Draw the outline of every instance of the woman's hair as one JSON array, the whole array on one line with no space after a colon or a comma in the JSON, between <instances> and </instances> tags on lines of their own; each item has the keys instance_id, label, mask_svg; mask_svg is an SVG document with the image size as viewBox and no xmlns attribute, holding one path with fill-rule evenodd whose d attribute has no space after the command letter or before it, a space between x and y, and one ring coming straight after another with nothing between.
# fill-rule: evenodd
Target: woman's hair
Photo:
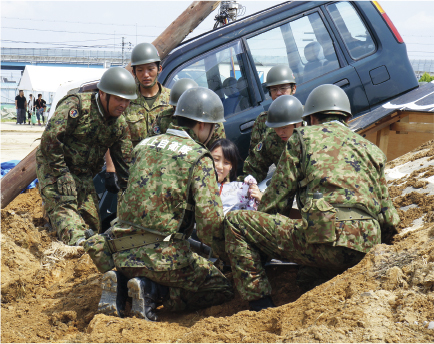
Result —
<instances>
[{"instance_id":1,"label":"woman's hair","mask_svg":"<svg viewBox=\"0 0 434 344\"><path fill-rule=\"evenodd\" d=\"M232 168L229 175L230 181L235 181L237 177L237 173L238 161L241 160L239 152L237 146L231 141L227 139L223 138L214 142L210 149L211 153L215 148L221 147L224 159L228 160L232 164Z\"/></svg>"}]
</instances>

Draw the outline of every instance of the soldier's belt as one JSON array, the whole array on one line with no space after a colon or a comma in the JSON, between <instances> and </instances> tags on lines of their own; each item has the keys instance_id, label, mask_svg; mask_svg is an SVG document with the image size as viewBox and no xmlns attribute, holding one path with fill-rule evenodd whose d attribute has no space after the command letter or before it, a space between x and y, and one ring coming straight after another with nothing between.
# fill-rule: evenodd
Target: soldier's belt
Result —
<instances>
[{"instance_id":1,"label":"soldier's belt","mask_svg":"<svg viewBox=\"0 0 434 344\"><path fill-rule=\"evenodd\" d=\"M364 220L375 219L377 218L370 214L366 211L355 207L350 207L340 204L332 204L335 208L337 210L335 218L335 221L338 222L352 220Z\"/></svg>"},{"instance_id":2,"label":"soldier's belt","mask_svg":"<svg viewBox=\"0 0 434 344\"><path fill-rule=\"evenodd\" d=\"M113 239L108 240L107 242L111 251L113 253L133 248L136 248L152 244L157 242L181 240L185 239L184 233L178 233L172 234L168 236L164 235L157 231L126 221L117 218L110 222L111 228L116 224L122 225L122 224L145 231L145 233L124 236L124 237Z\"/></svg>"},{"instance_id":3,"label":"soldier's belt","mask_svg":"<svg viewBox=\"0 0 434 344\"><path fill-rule=\"evenodd\" d=\"M182 233L178 233L167 236L163 235L159 235L151 233L145 233L139 234L131 235L116 239L108 240L108 244L110 249L113 253L144 246L152 244L159 242L166 241L165 239L168 238L168 240L182 240L184 237Z\"/></svg>"},{"instance_id":4,"label":"soldier's belt","mask_svg":"<svg viewBox=\"0 0 434 344\"><path fill-rule=\"evenodd\" d=\"M154 233L145 233L143 234L138 234L127 236L120 238L108 240L108 244L110 249L113 253L133 248L136 248L154 243L164 241L165 236L153 234Z\"/></svg>"}]
</instances>

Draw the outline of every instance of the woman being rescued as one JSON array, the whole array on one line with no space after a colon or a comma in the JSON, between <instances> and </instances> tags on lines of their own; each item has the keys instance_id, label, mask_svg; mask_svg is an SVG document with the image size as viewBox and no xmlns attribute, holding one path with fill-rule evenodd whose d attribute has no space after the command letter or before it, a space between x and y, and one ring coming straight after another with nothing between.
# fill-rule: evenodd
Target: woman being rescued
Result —
<instances>
[{"instance_id":1,"label":"woman being rescued","mask_svg":"<svg viewBox=\"0 0 434 344\"><path fill-rule=\"evenodd\" d=\"M257 207L260 202L262 195L257 185L257 181L250 175L245 178L243 182L236 182L237 173L237 169L239 157L239 153L237 148L233 142L227 139L220 139L215 141L210 150L212 156L214 160L218 178L218 185L223 206L224 214L230 211L241 210L257 210Z\"/></svg>"}]
</instances>

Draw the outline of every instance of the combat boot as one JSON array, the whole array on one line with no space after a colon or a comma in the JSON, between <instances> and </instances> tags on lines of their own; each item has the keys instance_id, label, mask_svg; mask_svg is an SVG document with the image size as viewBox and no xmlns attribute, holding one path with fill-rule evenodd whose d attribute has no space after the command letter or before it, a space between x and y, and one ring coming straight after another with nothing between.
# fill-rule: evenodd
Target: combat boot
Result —
<instances>
[{"instance_id":1,"label":"combat boot","mask_svg":"<svg viewBox=\"0 0 434 344\"><path fill-rule=\"evenodd\" d=\"M97 313L101 313L112 316L124 317L125 308L127 296L127 278L119 272L111 270L105 273L102 278L102 293L100 301L98 307Z\"/></svg>"},{"instance_id":2,"label":"combat boot","mask_svg":"<svg viewBox=\"0 0 434 344\"><path fill-rule=\"evenodd\" d=\"M274 308L276 307L271 298L272 297L268 295L260 299L252 301L249 302L250 310L253 311L260 311L264 309L270 308Z\"/></svg>"},{"instance_id":3,"label":"combat boot","mask_svg":"<svg viewBox=\"0 0 434 344\"><path fill-rule=\"evenodd\" d=\"M169 288L161 285L145 277L136 277L128 281L128 294L132 299L132 305L131 314L139 318L145 319L149 321L157 321L156 309L158 304L163 302L164 298L168 295Z\"/></svg>"}]
</instances>

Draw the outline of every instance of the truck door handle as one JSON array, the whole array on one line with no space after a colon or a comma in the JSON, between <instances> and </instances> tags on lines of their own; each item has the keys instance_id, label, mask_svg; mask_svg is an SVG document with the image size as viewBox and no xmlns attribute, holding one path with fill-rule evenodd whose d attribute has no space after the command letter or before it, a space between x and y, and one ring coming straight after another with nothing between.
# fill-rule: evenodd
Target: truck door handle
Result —
<instances>
[{"instance_id":1,"label":"truck door handle","mask_svg":"<svg viewBox=\"0 0 434 344\"><path fill-rule=\"evenodd\" d=\"M243 131L244 131L252 127L253 127L253 126L255 122L255 120L254 120L247 122L241 125L240 126L240 130Z\"/></svg>"},{"instance_id":2,"label":"truck door handle","mask_svg":"<svg viewBox=\"0 0 434 344\"><path fill-rule=\"evenodd\" d=\"M345 79L341 80L337 82L336 82L333 84L342 88L346 86L349 86L350 84L349 80L348 79Z\"/></svg>"}]
</instances>

